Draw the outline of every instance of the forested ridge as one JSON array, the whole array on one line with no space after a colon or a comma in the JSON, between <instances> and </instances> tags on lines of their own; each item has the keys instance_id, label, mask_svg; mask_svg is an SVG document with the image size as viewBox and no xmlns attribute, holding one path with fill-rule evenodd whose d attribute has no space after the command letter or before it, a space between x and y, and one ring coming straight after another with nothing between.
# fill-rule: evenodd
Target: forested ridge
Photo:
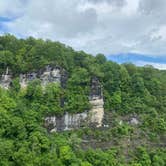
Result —
<instances>
[{"instance_id":1,"label":"forested ridge","mask_svg":"<svg viewBox=\"0 0 166 166\"><path fill-rule=\"evenodd\" d=\"M0 76L8 69L13 76L11 87L7 90L0 88L0 165L5 166L31 166L35 165L44 166L70 166L124 166L165 166L166 160L166 151L165 147L166 133L166 71L156 69L151 66L138 67L130 63L120 65L112 61L108 61L103 54L98 54L93 56L82 51L76 51L71 48L61 43L48 40L36 39L32 37L25 39L18 39L14 36L8 34L0 37ZM65 112L76 113L90 109L91 105L89 103L88 96L90 92L90 81L92 77L97 77L102 85L103 89L105 115L104 123L110 127L92 128L86 127L76 130L53 133L49 133L43 124L45 116L49 114L61 115ZM18 74L37 71L45 67L47 65L58 66L64 69L68 75L68 79L65 88L63 88L57 84L53 83L48 84L43 91L39 80L35 80L29 83L27 89L20 89ZM137 118L138 124L132 125L128 120L133 117ZM61 107L61 98L65 99L65 105Z\"/></svg>"}]
</instances>

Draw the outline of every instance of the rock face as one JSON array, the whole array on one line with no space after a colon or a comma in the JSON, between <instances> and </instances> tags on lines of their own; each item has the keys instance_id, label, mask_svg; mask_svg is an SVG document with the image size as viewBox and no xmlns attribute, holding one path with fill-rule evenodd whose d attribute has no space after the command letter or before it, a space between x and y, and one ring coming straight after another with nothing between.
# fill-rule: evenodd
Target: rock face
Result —
<instances>
[{"instance_id":1,"label":"rock face","mask_svg":"<svg viewBox=\"0 0 166 166\"><path fill-rule=\"evenodd\" d=\"M20 74L20 82L21 88L23 88L27 87L28 83L33 80L36 79L37 79L41 80L41 84L43 87L47 85L48 83L52 82L56 82L61 83L61 69L58 67L52 67L48 65L49 66L47 66L43 69L39 70L39 72L35 72L24 74Z\"/></svg>"},{"instance_id":2,"label":"rock face","mask_svg":"<svg viewBox=\"0 0 166 166\"><path fill-rule=\"evenodd\" d=\"M19 75L21 88L26 88L29 82L33 80L37 79L41 80L41 84L43 87L47 85L47 84L51 82L55 82L60 83L62 87L66 87L65 86L67 79L67 73L62 68L58 67L53 67L49 65L48 64L45 68L41 69L37 72L33 72ZM9 74L9 72L8 68L7 68L5 73L1 76L0 81L0 86L3 88L8 89L12 80L12 74Z\"/></svg>"},{"instance_id":3,"label":"rock face","mask_svg":"<svg viewBox=\"0 0 166 166\"><path fill-rule=\"evenodd\" d=\"M137 117L133 117L129 120L129 124L134 125L138 125L140 123Z\"/></svg>"},{"instance_id":4,"label":"rock face","mask_svg":"<svg viewBox=\"0 0 166 166\"><path fill-rule=\"evenodd\" d=\"M8 68L7 68L5 73L3 74L2 75L0 79L0 86L5 89L8 89L12 80L12 76L13 75L9 74L9 72Z\"/></svg>"},{"instance_id":5,"label":"rock face","mask_svg":"<svg viewBox=\"0 0 166 166\"><path fill-rule=\"evenodd\" d=\"M89 102L92 104L92 109L88 111L86 111L82 113L72 114L66 113L62 116L49 116L45 118L45 127L51 132L58 131L62 131L76 129L87 126L100 127L102 126L102 122L104 114L104 110L103 105L104 103L102 99L98 100L94 100Z\"/></svg>"},{"instance_id":6,"label":"rock face","mask_svg":"<svg viewBox=\"0 0 166 166\"><path fill-rule=\"evenodd\" d=\"M86 126L88 125L98 127L102 126L102 122L104 114L104 108L103 106L104 104L102 92L102 88L100 83L98 79L97 78L93 78L91 82L91 92L89 98L89 102L90 102L92 106L91 110L83 112L83 113L72 114L66 113L63 116L59 117L53 116L49 116L45 118L45 125L50 132L59 131L70 130Z\"/></svg>"},{"instance_id":7,"label":"rock face","mask_svg":"<svg viewBox=\"0 0 166 166\"><path fill-rule=\"evenodd\" d=\"M20 82L21 88L26 88L29 82L35 79L37 79L37 73L33 72L34 73L20 74L19 78L20 76Z\"/></svg>"},{"instance_id":8,"label":"rock face","mask_svg":"<svg viewBox=\"0 0 166 166\"><path fill-rule=\"evenodd\" d=\"M86 112L82 112L84 113L72 114L66 113L62 116L58 117L59 116L49 116L45 118L45 126L50 132L61 131L76 129L84 126L85 124L85 120L89 121L88 120L88 113Z\"/></svg>"},{"instance_id":9,"label":"rock face","mask_svg":"<svg viewBox=\"0 0 166 166\"><path fill-rule=\"evenodd\" d=\"M100 83L97 77L93 77L91 81L91 89L89 97L89 102L90 102L92 106L91 110L86 110L82 113L72 114L66 113L62 116L56 116L52 115L45 118L45 126L50 132L57 131L69 130L82 127L86 125L92 125L96 127L98 127L102 126L102 122L104 114L104 106L103 108L104 103L103 99L102 88ZM21 88L26 88L29 82L33 80L37 79L41 80L41 84L44 88L48 83L52 82L56 83L54 82L60 83L61 87L65 88L66 83L67 79L67 74L65 70L59 67L53 67L49 65L44 68L40 70L37 72L33 72L19 75ZM12 76L7 69L5 73L2 76L0 80L0 86L6 89L8 89L10 85L12 80ZM63 106L63 100L62 102L62 108Z\"/></svg>"},{"instance_id":10,"label":"rock face","mask_svg":"<svg viewBox=\"0 0 166 166\"><path fill-rule=\"evenodd\" d=\"M90 102L92 106L92 108L89 112L90 118L92 123L93 123L97 126L95 127L100 127L102 126L102 122L104 114L104 106L103 108L104 103L103 99L96 99L94 100L90 100Z\"/></svg>"},{"instance_id":11,"label":"rock face","mask_svg":"<svg viewBox=\"0 0 166 166\"><path fill-rule=\"evenodd\" d=\"M90 102L92 106L92 108L89 112L89 113L91 117L91 119L90 117L92 123L96 124L96 127L100 127L102 126L102 122L104 115L104 105L103 96L102 89L101 85L99 81L95 76L93 79L92 77L91 86Z\"/></svg>"}]
</instances>

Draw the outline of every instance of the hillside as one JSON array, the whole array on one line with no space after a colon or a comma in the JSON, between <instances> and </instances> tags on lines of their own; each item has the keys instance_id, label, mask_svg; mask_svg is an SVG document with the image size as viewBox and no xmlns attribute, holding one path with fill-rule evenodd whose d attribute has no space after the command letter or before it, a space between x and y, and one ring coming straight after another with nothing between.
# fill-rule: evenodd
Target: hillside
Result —
<instances>
[{"instance_id":1,"label":"hillside","mask_svg":"<svg viewBox=\"0 0 166 166\"><path fill-rule=\"evenodd\" d=\"M112 61L108 61L103 54L99 54L94 57L82 51L76 51L71 48L61 43L48 40L36 39L30 37L26 39L20 39L8 34L0 37L0 143L0 165L5 166L28 166L32 165L51 166L60 166L64 165L79 166L119 166L123 165L142 166L164 166L166 162L166 151L165 147L166 133L166 71L157 70L151 66L139 67L129 63L120 65ZM74 122L77 116L86 112L85 111L93 110L96 105L93 100L100 99L100 107L104 113L101 124L91 124L85 119L84 123L68 131L61 130L57 132L51 132L50 127L45 123L47 117L52 117L61 118L67 114L69 118L71 114ZM45 79L44 73L52 72L52 77ZM3 82L3 76L10 76L10 82ZM58 126L62 127L62 121L59 121ZM97 122L91 119L90 122Z\"/></svg>"}]
</instances>

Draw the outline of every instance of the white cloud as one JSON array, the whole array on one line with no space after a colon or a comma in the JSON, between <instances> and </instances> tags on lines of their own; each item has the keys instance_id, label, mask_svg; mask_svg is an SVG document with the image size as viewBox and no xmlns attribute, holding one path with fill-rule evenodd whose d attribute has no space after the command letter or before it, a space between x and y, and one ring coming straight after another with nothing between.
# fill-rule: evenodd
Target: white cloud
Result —
<instances>
[{"instance_id":1,"label":"white cloud","mask_svg":"<svg viewBox=\"0 0 166 166\"><path fill-rule=\"evenodd\" d=\"M0 0L0 15L11 17L18 15L22 15L14 21L9 23L5 23L11 33L20 35L21 36L31 36L43 38L48 38L64 42L78 50L83 50L95 54L99 52L106 54L111 54L133 52L144 54L149 54L154 56L161 55L166 55L166 19L166 0L79 0L46 0Z\"/></svg>"},{"instance_id":2,"label":"white cloud","mask_svg":"<svg viewBox=\"0 0 166 166\"><path fill-rule=\"evenodd\" d=\"M162 26L161 26L157 29L155 30L157 31L154 31L154 34L153 32L151 36L152 40L157 40L157 39L162 41L166 41L166 25Z\"/></svg>"},{"instance_id":3,"label":"white cloud","mask_svg":"<svg viewBox=\"0 0 166 166\"><path fill-rule=\"evenodd\" d=\"M9 17L14 17L19 15L23 13L24 8L24 4L23 1L26 2L25 0L21 1L22 0L0 0L0 16Z\"/></svg>"},{"instance_id":4,"label":"white cloud","mask_svg":"<svg viewBox=\"0 0 166 166\"><path fill-rule=\"evenodd\" d=\"M166 70L166 62L165 64L163 63L158 63L143 61L137 61L135 64L139 66L151 65L155 68L157 68L161 70Z\"/></svg>"}]
</instances>

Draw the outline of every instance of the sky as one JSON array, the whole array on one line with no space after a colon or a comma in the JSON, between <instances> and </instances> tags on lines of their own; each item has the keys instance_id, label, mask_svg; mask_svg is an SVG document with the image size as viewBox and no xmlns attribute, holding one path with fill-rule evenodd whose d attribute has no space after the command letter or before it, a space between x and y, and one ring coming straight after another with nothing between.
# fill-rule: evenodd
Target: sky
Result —
<instances>
[{"instance_id":1,"label":"sky","mask_svg":"<svg viewBox=\"0 0 166 166\"><path fill-rule=\"evenodd\" d=\"M148 64L160 69L166 69L166 0L0 0L0 35L7 33L13 34L20 38L24 38L31 36L38 38L49 39L61 42L72 47L76 50L82 50L95 56L98 53L102 53L106 55L108 59L121 63L130 61L140 66Z\"/></svg>"}]
</instances>

